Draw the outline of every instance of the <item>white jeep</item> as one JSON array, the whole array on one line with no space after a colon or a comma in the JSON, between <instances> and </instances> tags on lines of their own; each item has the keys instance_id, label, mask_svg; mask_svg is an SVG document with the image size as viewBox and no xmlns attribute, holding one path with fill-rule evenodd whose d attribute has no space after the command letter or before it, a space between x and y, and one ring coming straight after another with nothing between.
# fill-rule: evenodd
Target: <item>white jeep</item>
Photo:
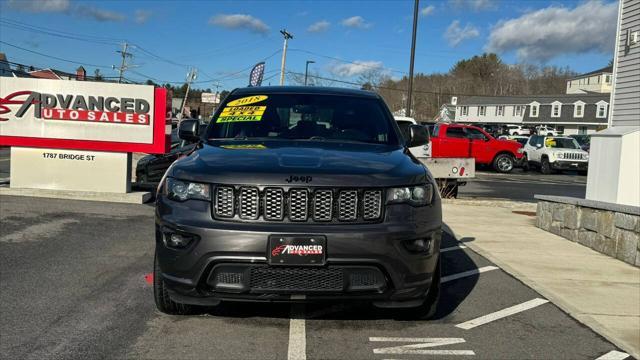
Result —
<instances>
[{"instance_id":1,"label":"white jeep","mask_svg":"<svg viewBox=\"0 0 640 360\"><path fill-rule=\"evenodd\" d=\"M570 170L578 171L581 174L587 174L589 154L583 150L574 138L568 137L563 137L539 135L533 135L529 140L524 147L524 156L522 160L522 167L524 171L528 171L533 166L538 167L543 174L549 174L555 171Z\"/></svg>"}]
</instances>

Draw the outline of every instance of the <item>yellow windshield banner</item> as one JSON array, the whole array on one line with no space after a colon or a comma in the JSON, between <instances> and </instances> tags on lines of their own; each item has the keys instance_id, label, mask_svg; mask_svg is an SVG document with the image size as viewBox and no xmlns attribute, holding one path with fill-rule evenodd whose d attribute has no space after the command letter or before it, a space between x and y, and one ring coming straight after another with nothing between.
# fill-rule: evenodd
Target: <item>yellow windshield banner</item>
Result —
<instances>
[{"instance_id":1,"label":"yellow windshield banner","mask_svg":"<svg viewBox=\"0 0 640 360\"><path fill-rule=\"evenodd\" d=\"M238 106L234 107L225 107L217 119L216 123L240 122L251 121L261 121L263 115L266 109L266 106Z\"/></svg>"},{"instance_id":2,"label":"yellow windshield banner","mask_svg":"<svg viewBox=\"0 0 640 360\"><path fill-rule=\"evenodd\" d=\"M266 100L269 97L265 95L253 95L255 96L251 96L238 99L231 101L225 105L228 107L231 107L247 105L259 102Z\"/></svg>"}]
</instances>

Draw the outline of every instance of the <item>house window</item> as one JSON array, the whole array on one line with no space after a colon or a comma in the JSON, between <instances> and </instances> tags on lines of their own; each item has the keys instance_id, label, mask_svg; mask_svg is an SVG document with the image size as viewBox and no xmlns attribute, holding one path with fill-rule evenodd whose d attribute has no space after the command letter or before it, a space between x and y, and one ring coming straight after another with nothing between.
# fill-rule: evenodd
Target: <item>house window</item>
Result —
<instances>
[{"instance_id":1,"label":"house window","mask_svg":"<svg viewBox=\"0 0 640 360\"><path fill-rule=\"evenodd\" d=\"M514 116L522 116L523 110L523 106L519 105L518 105L514 107L514 113L513 111Z\"/></svg>"},{"instance_id":2,"label":"house window","mask_svg":"<svg viewBox=\"0 0 640 360\"><path fill-rule=\"evenodd\" d=\"M530 117L538 117L539 109L539 104L535 103L537 104L531 104L530 107Z\"/></svg>"},{"instance_id":3,"label":"house window","mask_svg":"<svg viewBox=\"0 0 640 360\"><path fill-rule=\"evenodd\" d=\"M611 82L611 75L605 75L605 82L608 84L612 83Z\"/></svg>"},{"instance_id":4,"label":"house window","mask_svg":"<svg viewBox=\"0 0 640 360\"><path fill-rule=\"evenodd\" d=\"M479 106L478 109L478 116L485 116L486 114L486 106Z\"/></svg>"},{"instance_id":5,"label":"house window","mask_svg":"<svg viewBox=\"0 0 640 360\"><path fill-rule=\"evenodd\" d=\"M575 103L574 106L574 117L578 118L582 118L584 115L584 103Z\"/></svg>"},{"instance_id":6,"label":"house window","mask_svg":"<svg viewBox=\"0 0 640 360\"><path fill-rule=\"evenodd\" d=\"M586 135L588 130L588 127L586 126L579 126L578 129L578 134L581 135Z\"/></svg>"},{"instance_id":7,"label":"house window","mask_svg":"<svg viewBox=\"0 0 640 360\"><path fill-rule=\"evenodd\" d=\"M552 117L556 118L561 116L561 104L559 103L552 103L552 108L551 117Z\"/></svg>"},{"instance_id":8,"label":"house window","mask_svg":"<svg viewBox=\"0 0 640 360\"><path fill-rule=\"evenodd\" d=\"M461 106L460 109L460 115L463 116L468 116L468 106Z\"/></svg>"},{"instance_id":9,"label":"house window","mask_svg":"<svg viewBox=\"0 0 640 360\"><path fill-rule=\"evenodd\" d=\"M504 106L496 106L496 116L504 116Z\"/></svg>"},{"instance_id":10,"label":"house window","mask_svg":"<svg viewBox=\"0 0 640 360\"><path fill-rule=\"evenodd\" d=\"M599 103L598 105L597 103L597 108L596 117L599 118L605 118L606 116L606 112L607 104L605 103Z\"/></svg>"}]
</instances>

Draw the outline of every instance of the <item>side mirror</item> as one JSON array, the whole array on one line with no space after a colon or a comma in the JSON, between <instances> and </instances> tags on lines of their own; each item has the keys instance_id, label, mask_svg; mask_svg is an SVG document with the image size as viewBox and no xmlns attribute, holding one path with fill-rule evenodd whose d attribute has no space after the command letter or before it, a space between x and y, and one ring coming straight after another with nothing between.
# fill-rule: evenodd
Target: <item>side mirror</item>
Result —
<instances>
[{"instance_id":1,"label":"side mirror","mask_svg":"<svg viewBox=\"0 0 640 360\"><path fill-rule=\"evenodd\" d=\"M409 125L409 139L407 147L414 147L418 146L427 145L430 141L430 136L427 130L424 126L418 125Z\"/></svg>"},{"instance_id":2,"label":"side mirror","mask_svg":"<svg viewBox=\"0 0 640 360\"><path fill-rule=\"evenodd\" d=\"M178 134L179 138L188 142L196 142L200 140L199 127L199 121L190 119L191 120L182 120L179 125Z\"/></svg>"}]
</instances>

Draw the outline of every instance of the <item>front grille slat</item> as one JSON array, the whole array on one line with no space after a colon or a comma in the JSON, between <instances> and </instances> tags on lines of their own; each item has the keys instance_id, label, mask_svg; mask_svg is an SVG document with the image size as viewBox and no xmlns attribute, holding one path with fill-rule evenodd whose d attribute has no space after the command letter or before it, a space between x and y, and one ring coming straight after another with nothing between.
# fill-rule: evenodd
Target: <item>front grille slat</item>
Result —
<instances>
[{"instance_id":1,"label":"front grille slat","mask_svg":"<svg viewBox=\"0 0 640 360\"><path fill-rule=\"evenodd\" d=\"M286 188L270 186L262 188L254 186L232 185L215 185L213 207L212 211L214 218L224 220L262 220L268 222L306 222L329 223L345 222L354 223L368 223L382 220L384 207L384 191L380 189L342 189L320 188Z\"/></svg>"},{"instance_id":2,"label":"front grille slat","mask_svg":"<svg viewBox=\"0 0 640 360\"><path fill-rule=\"evenodd\" d=\"M234 216L234 190L232 187L220 186L216 187L214 207L214 211L215 215L219 217L230 218Z\"/></svg>"},{"instance_id":3,"label":"front grille slat","mask_svg":"<svg viewBox=\"0 0 640 360\"><path fill-rule=\"evenodd\" d=\"M317 190L314 194L313 216L313 220L318 221L331 221L333 216L333 190Z\"/></svg>"},{"instance_id":4,"label":"front grille slat","mask_svg":"<svg viewBox=\"0 0 640 360\"><path fill-rule=\"evenodd\" d=\"M357 219L358 199L358 194L357 190L344 190L339 192L338 207L338 220L343 221L353 221Z\"/></svg>"}]
</instances>

